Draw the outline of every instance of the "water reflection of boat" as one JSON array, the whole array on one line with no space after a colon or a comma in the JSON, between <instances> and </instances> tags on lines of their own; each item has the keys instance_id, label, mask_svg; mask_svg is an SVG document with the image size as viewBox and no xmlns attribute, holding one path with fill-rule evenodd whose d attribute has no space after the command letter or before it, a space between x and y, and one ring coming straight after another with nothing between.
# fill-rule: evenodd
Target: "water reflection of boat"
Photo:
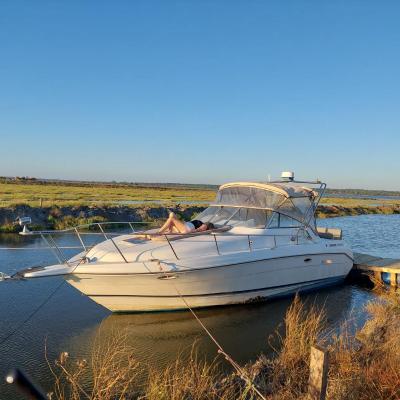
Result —
<instances>
[{"instance_id":1,"label":"water reflection of boat","mask_svg":"<svg viewBox=\"0 0 400 400\"><path fill-rule=\"evenodd\" d=\"M84 347L83 353L88 353L87 349L93 343L93 339L98 332L101 340L106 340L117 332L124 332L127 336L128 344L133 347L135 356L141 361L158 366L164 365L175 360L178 353L188 354L196 341L201 355L211 360L216 356L216 347L203 332L191 314L185 311L174 312L134 314L113 314L105 318L100 325L89 329L74 337L68 347L75 349ZM245 362L257 356L261 352L267 353L273 351L268 345L268 337L280 329L282 334L284 316L292 300L288 298L255 305L228 306L221 308L202 309L195 312L217 339L221 340L224 345L224 349L238 361ZM353 291L351 286L347 285L339 288L321 290L318 294L308 294L301 297L308 304L315 304L325 308L330 328L338 326L348 315L352 302Z\"/></svg>"},{"instance_id":2,"label":"water reflection of boat","mask_svg":"<svg viewBox=\"0 0 400 400\"><path fill-rule=\"evenodd\" d=\"M240 182L221 185L215 202L196 218L214 224L218 229L194 234L158 235L150 232L147 238L139 237L133 233L110 238L60 264L21 271L19 275L25 278L34 278L62 274L70 284L103 306L113 311L143 311L166 310L201 307L252 302L302 291L315 289L338 283L346 277L353 264L352 253L341 240L331 240L320 237L315 222L315 210L326 185L319 182L295 182L289 173L288 179L270 183Z\"/></svg>"}]
</instances>

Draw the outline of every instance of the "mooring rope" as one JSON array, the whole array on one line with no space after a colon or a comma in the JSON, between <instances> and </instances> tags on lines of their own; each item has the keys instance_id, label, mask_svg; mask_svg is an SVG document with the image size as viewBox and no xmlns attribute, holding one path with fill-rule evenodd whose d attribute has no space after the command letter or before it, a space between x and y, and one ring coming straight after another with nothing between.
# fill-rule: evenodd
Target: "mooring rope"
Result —
<instances>
[{"instance_id":1,"label":"mooring rope","mask_svg":"<svg viewBox=\"0 0 400 400\"><path fill-rule=\"evenodd\" d=\"M6 342L19 330L35 316L48 302L58 291L65 282L64 278L46 298L40 305L29 314L27 318L26 318L19 324L7 335L0 341L0 348ZM76 269L81 263L81 261L77 263L77 264L70 273L73 273Z\"/></svg>"},{"instance_id":2,"label":"mooring rope","mask_svg":"<svg viewBox=\"0 0 400 400\"><path fill-rule=\"evenodd\" d=\"M171 280L171 283L178 295L189 310L195 319L199 324L218 349L218 353L223 355L226 360L231 364L240 378L249 385L254 392L263 400L267 399L256 386L252 380L234 359L224 350L222 346L209 330L204 324L189 304L185 298L173 282ZM48 302L58 291L65 282L64 279L47 297L44 301L7 335L0 341L0 347L6 342L19 330L35 316ZM159 259L158 262L161 270L167 279L169 278ZM80 264L78 262L74 269L69 273L73 273ZM16 248L8 248L15 250ZM0 248L0 249L8 249L6 248Z\"/></svg>"},{"instance_id":3,"label":"mooring rope","mask_svg":"<svg viewBox=\"0 0 400 400\"><path fill-rule=\"evenodd\" d=\"M224 350L222 346L212 334L209 330L204 324L189 304L185 298L181 293L172 280L171 283L178 295L189 310L192 314L195 319L206 333L218 349L218 353L223 355L226 360L231 364L236 371L239 377L248 384L251 388L262 400L266 400L266 398L257 387L250 377L248 377L246 373L234 359ZM158 260L161 271L162 271L167 279L170 280L167 274L162 265L160 260Z\"/></svg>"},{"instance_id":4,"label":"mooring rope","mask_svg":"<svg viewBox=\"0 0 400 400\"><path fill-rule=\"evenodd\" d=\"M7 335L0 341L0 346L1 346L6 342L19 330L35 316L47 303L56 293L61 287L65 282L65 280L63 280L49 295L34 311L30 313L26 319L25 319L19 324Z\"/></svg>"}]
</instances>

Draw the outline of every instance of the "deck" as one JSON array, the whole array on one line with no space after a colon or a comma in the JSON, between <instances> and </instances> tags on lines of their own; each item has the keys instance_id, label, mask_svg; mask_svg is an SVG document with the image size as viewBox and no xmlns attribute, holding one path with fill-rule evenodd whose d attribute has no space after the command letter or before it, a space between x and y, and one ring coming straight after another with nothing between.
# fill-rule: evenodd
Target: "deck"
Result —
<instances>
[{"instance_id":1,"label":"deck","mask_svg":"<svg viewBox=\"0 0 400 400\"><path fill-rule=\"evenodd\" d=\"M354 261L353 270L357 272L373 274L376 279L383 280L384 275L389 276L390 286L400 286L400 259L384 258L361 253L354 253Z\"/></svg>"}]
</instances>

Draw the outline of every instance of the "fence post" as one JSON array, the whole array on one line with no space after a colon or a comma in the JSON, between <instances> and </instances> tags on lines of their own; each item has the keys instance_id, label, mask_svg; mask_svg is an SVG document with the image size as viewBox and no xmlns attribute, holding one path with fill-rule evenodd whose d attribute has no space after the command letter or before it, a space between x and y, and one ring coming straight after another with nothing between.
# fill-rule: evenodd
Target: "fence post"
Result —
<instances>
[{"instance_id":1,"label":"fence post","mask_svg":"<svg viewBox=\"0 0 400 400\"><path fill-rule=\"evenodd\" d=\"M397 273L393 272L391 273L390 274L390 284L392 287L396 287L397 285Z\"/></svg>"},{"instance_id":2,"label":"fence post","mask_svg":"<svg viewBox=\"0 0 400 400\"><path fill-rule=\"evenodd\" d=\"M373 273L374 279L380 283L382 282L382 275L380 271L373 271Z\"/></svg>"},{"instance_id":3,"label":"fence post","mask_svg":"<svg viewBox=\"0 0 400 400\"><path fill-rule=\"evenodd\" d=\"M312 346L310 356L310 364L309 387L309 398L312 400L325 400L326 396L327 387L328 365L328 351L320 347Z\"/></svg>"}]
</instances>

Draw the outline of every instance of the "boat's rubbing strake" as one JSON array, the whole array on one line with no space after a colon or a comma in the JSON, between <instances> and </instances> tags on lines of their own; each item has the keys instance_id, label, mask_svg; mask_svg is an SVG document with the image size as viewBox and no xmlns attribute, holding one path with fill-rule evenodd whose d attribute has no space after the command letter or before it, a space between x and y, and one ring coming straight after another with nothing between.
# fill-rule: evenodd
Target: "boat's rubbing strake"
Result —
<instances>
[{"instance_id":1,"label":"boat's rubbing strake","mask_svg":"<svg viewBox=\"0 0 400 400\"><path fill-rule=\"evenodd\" d=\"M247 293L257 293L268 290L285 289L289 289L296 288L300 285L306 285L305 287L298 290L302 292L306 291L308 287L320 288L333 285L344 280L346 276L333 277L306 281L297 282L290 284L270 286L260 288L225 292L206 293L196 294L181 294L177 293L177 295L151 295L129 294L105 294L87 293L87 297L126 297L149 298L176 298L183 297L187 298L206 297L215 297L222 296L239 295ZM255 298L259 298L260 296L255 295ZM270 297L270 295L266 297Z\"/></svg>"}]
</instances>

